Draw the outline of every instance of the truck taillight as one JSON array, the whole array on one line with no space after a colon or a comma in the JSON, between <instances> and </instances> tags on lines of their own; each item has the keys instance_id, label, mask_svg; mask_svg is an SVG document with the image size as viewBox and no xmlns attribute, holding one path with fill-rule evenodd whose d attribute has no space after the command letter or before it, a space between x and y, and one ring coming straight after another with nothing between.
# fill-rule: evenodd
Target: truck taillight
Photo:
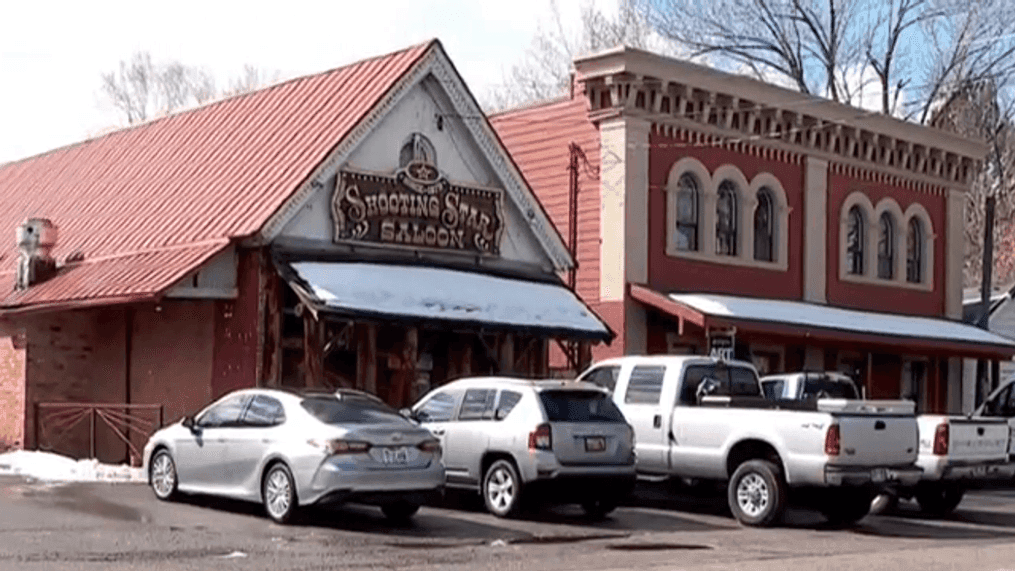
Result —
<instances>
[{"instance_id":1,"label":"truck taillight","mask_svg":"<svg viewBox=\"0 0 1015 571\"><path fill-rule=\"evenodd\" d=\"M534 450L552 450L552 442L551 429L549 424L542 424L529 434L529 449Z\"/></svg>"},{"instance_id":2,"label":"truck taillight","mask_svg":"<svg viewBox=\"0 0 1015 571\"><path fill-rule=\"evenodd\" d=\"M835 424L831 424L827 430L825 438L824 451L826 455L833 456L838 456L840 453L840 432L839 425Z\"/></svg>"},{"instance_id":3,"label":"truck taillight","mask_svg":"<svg viewBox=\"0 0 1015 571\"><path fill-rule=\"evenodd\" d=\"M948 454L949 442L949 425L946 423L941 423L936 427L933 445L933 454L943 456Z\"/></svg>"}]
</instances>

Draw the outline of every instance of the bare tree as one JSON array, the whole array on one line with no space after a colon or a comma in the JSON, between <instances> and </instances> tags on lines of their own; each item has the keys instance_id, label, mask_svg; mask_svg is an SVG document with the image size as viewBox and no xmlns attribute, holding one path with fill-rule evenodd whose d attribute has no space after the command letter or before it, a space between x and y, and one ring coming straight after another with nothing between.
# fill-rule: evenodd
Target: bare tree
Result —
<instances>
[{"instance_id":1,"label":"bare tree","mask_svg":"<svg viewBox=\"0 0 1015 571\"><path fill-rule=\"evenodd\" d=\"M618 14L614 17L605 14L590 0L585 0L580 8L580 19L577 30L570 32L562 18L556 0L550 0L552 17L548 27L540 25L523 59L505 74L504 85L489 92L485 107L494 110L559 96L567 93L571 83L573 60L577 57L619 45L666 51L668 46L660 42L653 43L652 29L644 13L638 10L634 0L618 0Z\"/></svg>"},{"instance_id":2,"label":"bare tree","mask_svg":"<svg viewBox=\"0 0 1015 571\"><path fill-rule=\"evenodd\" d=\"M190 106L204 104L218 97L235 95L255 90L279 79L280 72L271 73L248 64L241 75L232 81L229 88L220 94L212 76L204 70L175 61L154 64L148 51L134 53L129 60L120 62L119 69L102 75L102 91L116 108L124 114L128 124L137 124Z\"/></svg>"}]
</instances>

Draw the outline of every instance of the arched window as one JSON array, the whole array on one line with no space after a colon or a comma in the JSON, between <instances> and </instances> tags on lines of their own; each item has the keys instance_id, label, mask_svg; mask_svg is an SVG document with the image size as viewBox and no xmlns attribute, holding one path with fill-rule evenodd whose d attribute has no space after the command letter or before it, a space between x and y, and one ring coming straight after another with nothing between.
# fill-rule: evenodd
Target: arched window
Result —
<instances>
[{"instance_id":1,"label":"arched window","mask_svg":"<svg viewBox=\"0 0 1015 571\"><path fill-rule=\"evenodd\" d=\"M680 177L678 185L677 197L676 245L678 250L687 251L698 251L699 202L700 186L697 178L688 172Z\"/></svg>"},{"instance_id":2,"label":"arched window","mask_svg":"<svg viewBox=\"0 0 1015 571\"><path fill-rule=\"evenodd\" d=\"M908 223L907 240L906 275L908 282L915 283L919 283L922 281L923 259L923 246L924 234L921 222L918 218L912 217Z\"/></svg>"},{"instance_id":3,"label":"arched window","mask_svg":"<svg viewBox=\"0 0 1015 571\"><path fill-rule=\"evenodd\" d=\"M853 206L849 211L848 215L846 241L847 270L851 274L862 275L864 271L865 220L863 212L859 206Z\"/></svg>"},{"instance_id":4,"label":"arched window","mask_svg":"<svg viewBox=\"0 0 1015 571\"><path fill-rule=\"evenodd\" d=\"M757 205L754 212L754 259L762 261L774 262L774 209L771 189L764 187L757 192Z\"/></svg>"},{"instance_id":5,"label":"arched window","mask_svg":"<svg viewBox=\"0 0 1015 571\"><path fill-rule=\"evenodd\" d=\"M736 256L737 252L737 189L734 183L728 180L722 182L718 189L716 208L716 253L722 255Z\"/></svg>"},{"instance_id":6,"label":"arched window","mask_svg":"<svg viewBox=\"0 0 1015 571\"><path fill-rule=\"evenodd\" d=\"M879 219L878 265L878 277L884 279L892 279L894 276L894 238L895 234L894 223L891 214L884 212Z\"/></svg>"}]
</instances>

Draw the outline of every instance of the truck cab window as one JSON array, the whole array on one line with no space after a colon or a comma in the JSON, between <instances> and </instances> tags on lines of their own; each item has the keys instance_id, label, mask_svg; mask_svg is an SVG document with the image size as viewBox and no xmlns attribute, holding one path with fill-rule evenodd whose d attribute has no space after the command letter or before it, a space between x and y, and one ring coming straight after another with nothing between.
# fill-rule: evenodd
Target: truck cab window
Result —
<instances>
[{"instance_id":1,"label":"truck cab window","mask_svg":"<svg viewBox=\"0 0 1015 571\"><path fill-rule=\"evenodd\" d=\"M625 397L625 404L659 404L661 391L666 368L662 366L639 365L634 367L631 373Z\"/></svg>"},{"instance_id":2,"label":"truck cab window","mask_svg":"<svg viewBox=\"0 0 1015 571\"><path fill-rule=\"evenodd\" d=\"M584 375L580 380L593 383L612 392L614 389L619 375L620 367L614 365L600 367L593 369Z\"/></svg>"},{"instance_id":3,"label":"truck cab window","mask_svg":"<svg viewBox=\"0 0 1015 571\"><path fill-rule=\"evenodd\" d=\"M695 405L697 401L697 390L700 384L707 378L718 381L718 386L708 394L718 396L761 396L758 379L753 370L743 367L716 363L718 364L691 365L686 368L684 375L684 380L679 397L679 403L686 405Z\"/></svg>"}]
</instances>

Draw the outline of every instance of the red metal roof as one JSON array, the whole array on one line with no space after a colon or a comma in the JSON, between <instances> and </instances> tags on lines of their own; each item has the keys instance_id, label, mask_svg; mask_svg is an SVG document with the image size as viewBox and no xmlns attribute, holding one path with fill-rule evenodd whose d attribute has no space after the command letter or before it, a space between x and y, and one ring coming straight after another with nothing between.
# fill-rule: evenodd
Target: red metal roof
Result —
<instances>
[{"instance_id":1,"label":"red metal roof","mask_svg":"<svg viewBox=\"0 0 1015 571\"><path fill-rule=\"evenodd\" d=\"M74 302L90 303L151 297L163 291L233 241L255 234L362 119L438 42L434 41L315 75L300 78L8 164L0 165L0 237L6 231L11 249L0 247L0 287L12 292L16 262L15 227L28 217L46 217L59 227L59 237L53 254L59 261L74 253L84 255L84 262L64 266L56 276L23 292L7 294L0 302L0 311L29 306L41 308Z\"/></svg>"},{"instance_id":2,"label":"red metal roof","mask_svg":"<svg viewBox=\"0 0 1015 571\"><path fill-rule=\"evenodd\" d=\"M599 268L600 208L598 171L600 160L600 133L589 119L586 98L580 93L574 97L552 100L521 108L494 114L489 117L490 122L567 244L570 239L569 218L569 176L570 144L575 143L584 151L591 168L581 165L579 171L579 233L576 260L579 268L576 289L584 301L594 302L599 299Z\"/></svg>"}]
</instances>

